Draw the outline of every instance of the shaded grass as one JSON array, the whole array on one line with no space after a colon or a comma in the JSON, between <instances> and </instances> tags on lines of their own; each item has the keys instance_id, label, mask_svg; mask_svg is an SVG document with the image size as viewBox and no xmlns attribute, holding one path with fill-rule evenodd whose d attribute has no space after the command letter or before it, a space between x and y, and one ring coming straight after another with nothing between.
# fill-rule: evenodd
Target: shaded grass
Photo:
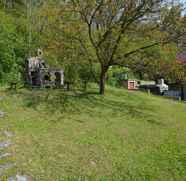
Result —
<instances>
[{"instance_id":1,"label":"shaded grass","mask_svg":"<svg viewBox=\"0 0 186 181\"><path fill-rule=\"evenodd\" d=\"M95 93L95 89L91 89L90 93L72 92L67 93L59 90L20 90L17 92L9 92L1 91L1 94L6 96L6 99L0 103L1 108L9 114L0 122L1 129L7 128L12 130L16 135L13 139L14 144L12 150L14 153L14 159L17 164L16 169L20 172L26 173L32 176L35 180L42 181L79 180L186 180L186 106L185 104L153 96L138 92L129 92L125 90L112 88L108 87L107 92L105 96L100 96Z\"/></svg>"}]
</instances>

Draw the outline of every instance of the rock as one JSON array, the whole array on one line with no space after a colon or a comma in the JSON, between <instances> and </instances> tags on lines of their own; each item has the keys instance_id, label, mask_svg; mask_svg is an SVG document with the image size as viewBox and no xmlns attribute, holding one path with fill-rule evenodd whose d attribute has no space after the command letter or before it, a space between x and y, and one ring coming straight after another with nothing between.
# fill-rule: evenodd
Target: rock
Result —
<instances>
[{"instance_id":1,"label":"rock","mask_svg":"<svg viewBox=\"0 0 186 181\"><path fill-rule=\"evenodd\" d=\"M10 146L11 144L11 142L9 141L3 141L5 142L0 142L0 149L6 148Z\"/></svg>"},{"instance_id":2,"label":"rock","mask_svg":"<svg viewBox=\"0 0 186 181\"><path fill-rule=\"evenodd\" d=\"M0 118L3 118L5 115L6 114L2 111L0 111Z\"/></svg>"},{"instance_id":3,"label":"rock","mask_svg":"<svg viewBox=\"0 0 186 181\"><path fill-rule=\"evenodd\" d=\"M2 153L4 154L0 154L0 159L5 158L11 156L11 153Z\"/></svg>"},{"instance_id":4,"label":"rock","mask_svg":"<svg viewBox=\"0 0 186 181\"><path fill-rule=\"evenodd\" d=\"M13 137L13 133L9 131L5 130L4 132L3 130L3 134L7 137Z\"/></svg>"},{"instance_id":5,"label":"rock","mask_svg":"<svg viewBox=\"0 0 186 181\"><path fill-rule=\"evenodd\" d=\"M95 167L97 166L95 165L97 165L95 161L90 161L90 164Z\"/></svg>"},{"instance_id":6,"label":"rock","mask_svg":"<svg viewBox=\"0 0 186 181\"><path fill-rule=\"evenodd\" d=\"M8 164L0 165L0 175L2 175L4 171L9 169L13 167L15 165L11 163L6 163Z\"/></svg>"},{"instance_id":7,"label":"rock","mask_svg":"<svg viewBox=\"0 0 186 181\"><path fill-rule=\"evenodd\" d=\"M31 177L30 177L26 175L20 175L18 174L14 177L7 178L9 179L6 181L32 181Z\"/></svg>"}]
</instances>

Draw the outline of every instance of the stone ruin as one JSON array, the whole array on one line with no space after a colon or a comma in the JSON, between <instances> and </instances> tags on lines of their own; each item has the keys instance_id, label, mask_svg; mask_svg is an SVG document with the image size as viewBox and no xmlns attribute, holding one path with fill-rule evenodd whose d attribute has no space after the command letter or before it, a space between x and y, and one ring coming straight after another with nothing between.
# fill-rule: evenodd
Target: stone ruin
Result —
<instances>
[{"instance_id":1,"label":"stone ruin","mask_svg":"<svg viewBox=\"0 0 186 181\"><path fill-rule=\"evenodd\" d=\"M51 68L47 65L42 57L42 51L40 50L39 49L36 57L34 57L28 58L26 62L26 81L30 86L35 87L39 87L43 88L50 87L59 87L57 88L64 86L64 71L61 69Z\"/></svg>"}]
</instances>

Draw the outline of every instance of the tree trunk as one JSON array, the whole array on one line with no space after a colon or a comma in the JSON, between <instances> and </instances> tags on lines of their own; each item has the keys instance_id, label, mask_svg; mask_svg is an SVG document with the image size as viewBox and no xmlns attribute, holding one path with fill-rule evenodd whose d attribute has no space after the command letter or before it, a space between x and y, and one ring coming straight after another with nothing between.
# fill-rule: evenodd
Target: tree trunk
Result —
<instances>
[{"instance_id":1,"label":"tree trunk","mask_svg":"<svg viewBox=\"0 0 186 181\"><path fill-rule=\"evenodd\" d=\"M109 68L102 67L101 70L100 78L99 85L99 91L100 95L104 95L105 91L105 85L106 77L106 73L108 69Z\"/></svg>"},{"instance_id":2,"label":"tree trunk","mask_svg":"<svg viewBox=\"0 0 186 181\"><path fill-rule=\"evenodd\" d=\"M70 82L66 82L67 87L67 91L70 91Z\"/></svg>"},{"instance_id":3,"label":"tree trunk","mask_svg":"<svg viewBox=\"0 0 186 181\"><path fill-rule=\"evenodd\" d=\"M86 79L83 83L83 91L87 91L87 82Z\"/></svg>"}]
</instances>

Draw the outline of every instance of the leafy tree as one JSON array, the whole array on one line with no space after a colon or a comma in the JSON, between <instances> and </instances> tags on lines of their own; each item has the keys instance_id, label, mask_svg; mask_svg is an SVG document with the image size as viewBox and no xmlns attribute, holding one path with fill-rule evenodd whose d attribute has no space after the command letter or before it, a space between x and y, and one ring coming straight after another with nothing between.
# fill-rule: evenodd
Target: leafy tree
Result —
<instances>
[{"instance_id":1,"label":"leafy tree","mask_svg":"<svg viewBox=\"0 0 186 181\"><path fill-rule=\"evenodd\" d=\"M78 72L77 65L71 64L69 64L65 66L65 81L67 86L67 90L70 90L70 85L72 85L76 83L78 79Z\"/></svg>"},{"instance_id":2,"label":"leafy tree","mask_svg":"<svg viewBox=\"0 0 186 181\"><path fill-rule=\"evenodd\" d=\"M164 44L169 42L176 38L180 33L167 32L167 30L172 24L164 22L171 12L171 9L164 6L166 9L166 13L163 9L163 1L161 0L144 0L140 1L128 0L122 0L118 1L112 0L111 1L103 0L98 1L96 0L71 0L72 7L81 19L81 21L85 23L87 27L86 32L95 55L97 62L99 62L101 70L100 75L99 85L100 89L100 94L104 94L105 90L105 86L106 74L110 66L117 65L124 65L127 58L139 52L149 48L160 44ZM176 31L177 26L172 28ZM164 14L158 12L162 12L163 10Z\"/></svg>"},{"instance_id":3,"label":"leafy tree","mask_svg":"<svg viewBox=\"0 0 186 181\"><path fill-rule=\"evenodd\" d=\"M17 33L17 27L14 22L14 18L10 15L8 15L5 13L1 11L0 12L0 17L1 15L0 24L0 40L1 38L0 45L0 77L1 81L7 74L11 72L13 65L17 65L17 67L21 68L21 65L24 59L25 49L24 38L22 38L21 34Z\"/></svg>"},{"instance_id":4,"label":"leafy tree","mask_svg":"<svg viewBox=\"0 0 186 181\"><path fill-rule=\"evenodd\" d=\"M121 86L121 82L124 80L131 78L134 78L133 72L128 68L119 66L112 66L114 67L110 67L110 68L107 75L107 81L110 85L115 86Z\"/></svg>"},{"instance_id":5,"label":"leafy tree","mask_svg":"<svg viewBox=\"0 0 186 181\"><path fill-rule=\"evenodd\" d=\"M91 64L87 63L82 63L77 67L79 67L78 70L79 77L83 84L84 91L86 91L87 87L87 84L90 82L95 82L97 79L98 72L96 68L96 65L92 66Z\"/></svg>"}]
</instances>

